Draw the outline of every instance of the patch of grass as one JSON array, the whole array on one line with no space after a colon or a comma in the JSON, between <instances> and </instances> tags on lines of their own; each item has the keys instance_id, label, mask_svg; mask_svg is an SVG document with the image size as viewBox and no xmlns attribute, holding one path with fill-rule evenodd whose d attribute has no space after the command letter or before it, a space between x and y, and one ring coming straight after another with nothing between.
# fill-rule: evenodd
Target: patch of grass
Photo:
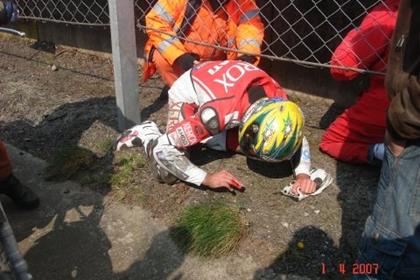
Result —
<instances>
[{"instance_id":1,"label":"patch of grass","mask_svg":"<svg viewBox=\"0 0 420 280\"><path fill-rule=\"evenodd\" d=\"M131 153L125 152L127 153L120 153L118 158L116 159L114 172L111 176L110 181L113 186L119 187L123 187L129 185L132 181L134 172L137 168L141 168L145 166L145 161L143 157L138 153Z\"/></svg>"},{"instance_id":2,"label":"patch of grass","mask_svg":"<svg viewBox=\"0 0 420 280\"><path fill-rule=\"evenodd\" d=\"M114 140L112 139L104 139L100 141L98 141L96 145L99 152L103 154L106 154L112 147L114 143Z\"/></svg>"},{"instance_id":3,"label":"patch of grass","mask_svg":"<svg viewBox=\"0 0 420 280\"><path fill-rule=\"evenodd\" d=\"M109 182L111 183L113 191L113 198L118 201L124 200L125 202L130 203L136 204L145 201L145 196L142 189L137 185L135 181L136 177L136 170L144 167L146 163L144 159L140 153L134 152L125 151L117 154L114 163L114 170L110 177Z\"/></svg>"},{"instance_id":4,"label":"patch of grass","mask_svg":"<svg viewBox=\"0 0 420 280\"><path fill-rule=\"evenodd\" d=\"M171 235L175 242L179 244L185 251L193 253L200 256L213 257L217 257L228 254L235 249L246 231L246 227L243 218L239 212L239 209L236 209L220 202L214 202L212 203L204 203L197 205L187 207L183 212L177 223L177 227L172 230Z\"/></svg>"},{"instance_id":5,"label":"patch of grass","mask_svg":"<svg viewBox=\"0 0 420 280\"><path fill-rule=\"evenodd\" d=\"M93 162L95 158L94 154L90 151L86 149L75 146L66 146L57 152L48 162L48 166L46 170L46 175L47 179L53 179L66 180L70 178L76 174L80 170L89 166Z\"/></svg>"}]
</instances>

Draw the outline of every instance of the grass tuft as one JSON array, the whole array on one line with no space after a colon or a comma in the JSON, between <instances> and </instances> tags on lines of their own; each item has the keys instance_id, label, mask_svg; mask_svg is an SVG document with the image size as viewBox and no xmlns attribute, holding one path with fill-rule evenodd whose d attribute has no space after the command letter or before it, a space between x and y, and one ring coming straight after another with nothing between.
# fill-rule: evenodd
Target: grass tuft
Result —
<instances>
[{"instance_id":1,"label":"grass tuft","mask_svg":"<svg viewBox=\"0 0 420 280\"><path fill-rule=\"evenodd\" d=\"M70 178L83 168L87 167L93 162L95 158L94 154L90 151L86 149L75 146L66 146L57 152L48 162L48 166L46 170L46 175L47 179L53 179L66 180Z\"/></svg>"},{"instance_id":2,"label":"grass tuft","mask_svg":"<svg viewBox=\"0 0 420 280\"><path fill-rule=\"evenodd\" d=\"M239 209L235 209L225 204L218 202L214 203L204 203L197 205L187 207L181 215L176 228L172 230L171 234L176 243L184 250L200 256L211 257L218 257L232 252L238 245L245 232L246 227L244 221L239 212Z\"/></svg>"},{"instance_id":3,"label":"grass tuft","mask_svg":"<svg viewBox=\"0 0 420 280\"><path fill-rule=\"evenodd\" d=\"M114 140L112 139L104 139L100 141L98 141L96 145L98 150L101 154L105 154L109 151L110 151L113 146L114 142Z\"/></svg>"},{"instance_id":4,"label":"grass tuft","mask_svg":"<svg viewBox=\"0 0 420 280\"><path fill-rule=\"evenodd\" d=\"M138 169L145 166L146 162L141 153L136 152L122 151L116 155L114 163L114 169L111 175L109 181L112 186L113 192L113 198L118 201L124 200L126 202L136 204L145 200L145 195L142 188L138 184L138 180L136 183L136 179L138 176Z\"/></svg>"},{"instance_id":5,"label":"grass tuft","mask_svg":"<svg viewBox=\"0 0 420 280\"><path fill-rule=\"evenodd\" d=\"M112 185L118 187L123 187L129 185L133 181L134 173L137 168L143 168L145 165L145 161L143 157L138 153L133 153L123 152L118 155L118 157L115 162L115 168L110 180Z\"/></svg>"}]
</instances>

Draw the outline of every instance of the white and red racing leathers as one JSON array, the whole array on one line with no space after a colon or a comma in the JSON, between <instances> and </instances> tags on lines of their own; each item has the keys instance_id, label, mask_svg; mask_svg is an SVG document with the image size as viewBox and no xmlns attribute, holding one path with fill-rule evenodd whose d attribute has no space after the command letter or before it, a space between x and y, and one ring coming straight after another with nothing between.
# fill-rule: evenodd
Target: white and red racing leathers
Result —
<instances>
[{"instance_id":1,"label":"white and red racing leathers","mask_svg":"<svg viewBox=\"0 0 420 280\"><path fill-rule=\"evenodd\" d=\"M199 143L204 143L214 149L235 151L238 147L238 140L237 129L242 118L251 104L263 97L287 99L287 95L280 85L265 72L252 64L240 61L227 61L213 61L203 63L186 72L175 81L169 92L169 99L168 120L166 134L162 136L170 141L166 145L172 145L181 151ZM309 174L310 164L310 157L308 141L304 138L301 155L300 162L295 170L296 174ZM197 185L201 184L207 173L195 166L184 172L183 180Z\"/></svg>"}]
</instances>

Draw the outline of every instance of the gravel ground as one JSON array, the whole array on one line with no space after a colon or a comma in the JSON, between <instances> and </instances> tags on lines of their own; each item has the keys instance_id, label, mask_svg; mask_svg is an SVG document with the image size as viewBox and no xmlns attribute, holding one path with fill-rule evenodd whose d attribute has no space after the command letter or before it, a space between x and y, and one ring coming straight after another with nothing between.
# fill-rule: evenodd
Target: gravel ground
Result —
<instances>
[{"instance_id":1,"label":"gravel ground","mask_svg":"<svg viewBox=\"0 0 420 280\"><path fill-rule=\"evenodd\" d=\"M320 153L317 146L323 132L318 123L332 117L326 114L333 101L289 91L290 97L300 104L306 117L305 133L312 148L313 165L325 169L333 175L334 182L322 195L310 198L298 203L280 194L281 188L289 183L291 179L289 167L264 165L250 161L239 155L228 155L197 148L192 153L193 160L202 165L206 170L213 171L223 168L230 171L246 183L246 192L235 195L225 192L215 192L194 188L181 183L171 186L160 184L151 179L148 165L135 171L132 187L140 189L144 198L140 202L127 199L127 203L139 205L151 211L155 218L168 225L173 224L181 210L187 205L201 201L221 200L239 206L249 222L249 233L235 254L236 258L251 258L261 266L255 273L255 279L287 279L296 279L300 277L337 279L350 276L349 270L343 277L337 270L339 263L345 263L349 269L357 254L357 244L365 221L369 213L376 194L376 184L379 174L378 169L364 166L355 166L337 162ZM0 43L0 137L9 143L42 159L50 159L63 145L79 145L95 154L95 168L88 170L111 169L114 158L112 152L103 153L98 147L102 141L109 141L116 138L116 109L113 88L111 60L106 55L81 52L70 48L58 47L54 54L30 48L33 42L27 40L3 39ZM156 78L141 86L140 97L143 119L155 120L160 127L164 127L166 116L165 101L158 98L164 84ZM115 193L111 184L102 182L85 185L111 198ZM326 264L327 274L321 274L322 263ZM297 248L297 242L303 242L303 248ZM125 195L130 198L130 191Z\"/></svg>"}]
</instances>

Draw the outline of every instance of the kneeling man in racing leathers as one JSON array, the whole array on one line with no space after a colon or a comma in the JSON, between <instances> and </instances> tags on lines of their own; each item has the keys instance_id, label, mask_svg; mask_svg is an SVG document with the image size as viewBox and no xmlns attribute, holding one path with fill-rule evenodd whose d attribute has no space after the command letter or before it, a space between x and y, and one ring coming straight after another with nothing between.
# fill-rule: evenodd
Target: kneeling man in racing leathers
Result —
<instances>
[{"instance_id":1,"label":"kneeling man in racing leathers","mask_svg":"<svg viewBox=\"0 0 420 280\"><path fill-rule=\"evenodd\" d=\"M195 66L177 79L169 91L169 106L166 133L162 134L154 122L146 121L124 132L117 141L117 150L123 147L143 146L147 155L152 161L159 179L167 183L173 183L178 179L198 186L204 185L210 188L224 187L230 190L243 188L243 184L230 173L224 170L214 173L208 173L190 162L185 154L191 146L202 143L213 149L225 151L236 151L253 158L272 162L290 160L295 154L301 158L295 169L296 180L290 189L293 194L306 194L313 193L317 186L310 176L310 154L308 142L301 132L304 122L302 112L296 104L287 100L287 95L277 82L261 69L247 62L226 60L206 62Z\"/></svg>"}]
</instances>

